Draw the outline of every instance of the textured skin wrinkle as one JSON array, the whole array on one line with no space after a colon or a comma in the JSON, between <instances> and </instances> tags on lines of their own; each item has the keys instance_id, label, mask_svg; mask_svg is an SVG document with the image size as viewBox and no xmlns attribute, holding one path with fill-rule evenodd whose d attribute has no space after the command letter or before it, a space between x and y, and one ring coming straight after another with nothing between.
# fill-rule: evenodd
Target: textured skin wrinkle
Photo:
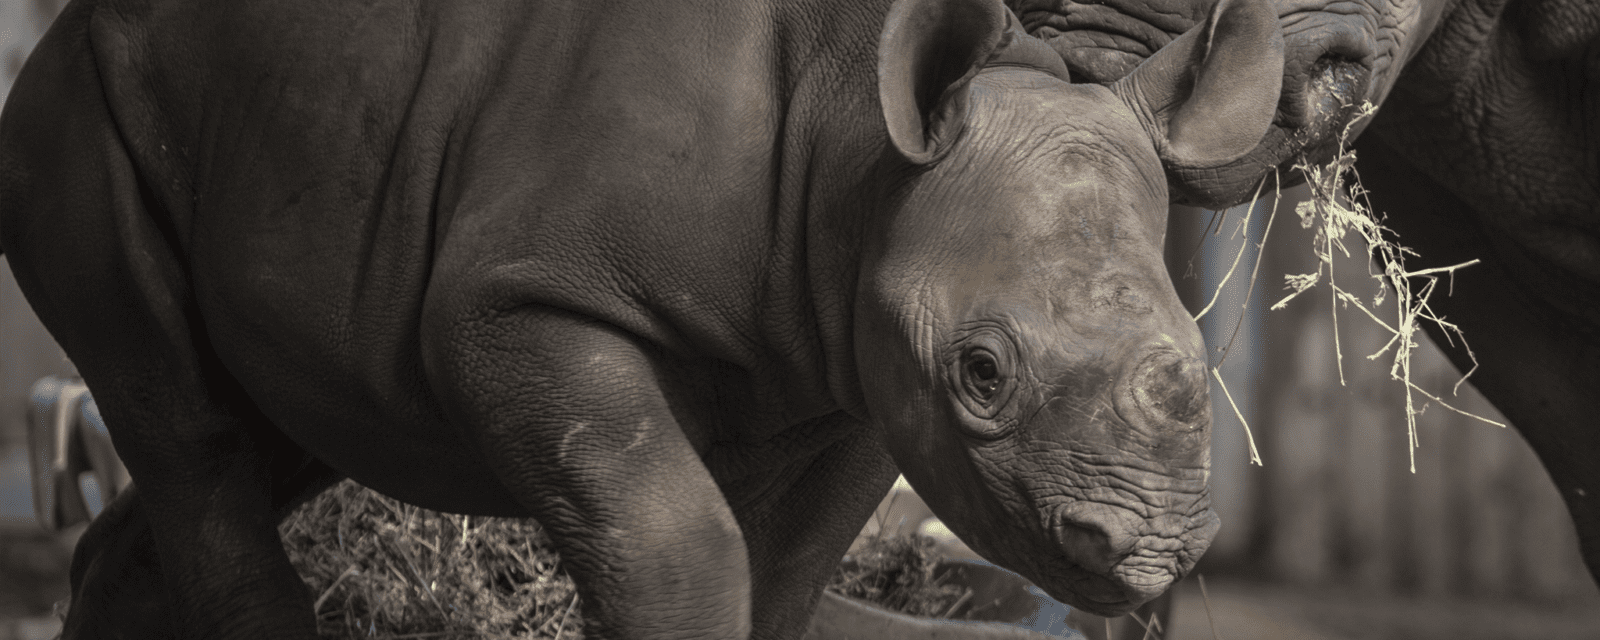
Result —
<instances>
[{"instance_id":1,"label":"textured skin wrinkle","mask_svg":"<svg viewBox=\"0 0 1600 640\"><path fill-rule=\"evenodd\" d=\"M1581 58L1600 30L1600 12L1596 12L1593 7L1569 0L1532 0L1514 5L1508 9L1509 22L1517 26L1527 45L1528 59L1539 62Z\"/></svg>"},{"instance_id":2,"label":"textured skin wrinkle","mask_svg":"<svg viewBox=\"0 0 1600 640\"><path fill-rule=\"evenodd\" d=\"M1170 512L1185 518L1192 518L1209 508L1204 498L1204 488L1199 477L1173 478L1130 470L1115 464L1093 465L1075 465L1069 470L1055 469L1051 477L1058 474L1061 478L1059 485L1034 494L1033 502L1037 505L1048 504L1063 500L1086 500L1125 508L1146 519L1155 518ZM1181 504L1188 504L1186 508L1177 508Z\"/></svg>"},{"instance_id":3,"label":"textured skin wrinkle","mask_svg":"<svg viewBox=\"0 0 1600 640\"><path fill-rule=\"evenodd\" d=\"M1081 3L1068 0L1008 0L1007 4L1017 12L1028 32L1040 37L1061 53L1075 77L1098 83L1109 83L1127 74L1141 60L1167 44L1175 37L1204 18L1205 8L1186 2L1112 1L1100 3Z\"/></svg>"}]
</instances>

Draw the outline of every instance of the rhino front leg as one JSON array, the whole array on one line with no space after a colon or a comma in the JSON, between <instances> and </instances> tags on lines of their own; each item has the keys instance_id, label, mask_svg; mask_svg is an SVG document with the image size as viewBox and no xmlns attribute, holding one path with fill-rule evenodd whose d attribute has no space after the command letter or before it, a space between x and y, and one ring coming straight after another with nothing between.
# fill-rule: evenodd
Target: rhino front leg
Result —
<instances>
[{"instance_id":1,"label":"rhino front leg","mask_svg":"<svg viewBox=\"0 0 1600 640\"><path fill-rule=\"evenodd\" d=\"M750 630L750 581L744 540L730 509L701 459L680 429L658 384L656 368L637 340L610 325L558 310L523 305L512 311L460 315L439 332L424 326L430 377L452 419L476 439L490 468L550 533L579 589L592 637L612 639L745 639Z\"/></svg>"},{"instance_id":2,"label":"rhino front leg","mask_svg":"<svg viewBox=\"0 0 1600 640\"><path fill-rule=\"evenodd\" d=\"M788 450L811 450L818 439L834 440L815 454L730 483L724 489L745 534L751 564L753 600L760 605L753 613L753 640L794 640L804 635L825 585L834 574L841 559L899 474L883 444L881 433L840 413L795 427L796 436L773 444Z\"/></svg>"},{"instance_id":3,"label":"rhino front leg","mask_svg":"<svg viewBox=\"0 0 1600 640\"><path fill-rule=\"evenodd\" d=\"M883 438L876 430L860 429L804 464L788 467L775 475L795 480L782 494L764 491L736 508L750 548L750 572L754 578L751 595L758 604L750 637L760 640L792 640L804 636L823 591L837 570L839 562L899 474L883 445ZM758 485L769 478L752 478L750 485Z\"/></svg>"}]
</instances>

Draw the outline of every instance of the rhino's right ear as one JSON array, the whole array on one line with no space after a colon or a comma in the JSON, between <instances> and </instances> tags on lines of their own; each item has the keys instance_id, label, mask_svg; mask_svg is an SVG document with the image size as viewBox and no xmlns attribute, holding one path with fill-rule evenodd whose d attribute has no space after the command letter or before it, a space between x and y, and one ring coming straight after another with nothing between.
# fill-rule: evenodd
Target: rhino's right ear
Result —
<instances>
[{"instance_id":1,"label":"rhino's right ear","mask_svg":"<svg viewBox=\"0 0 1600 640\"><path fill-rule=\"evenodd\" d=\"M1280 96L1284 66L1284 41L1276 10L1263 0L1219 0L1206 21L1175 39L1111 87L1136 112L1153 139L1165 165L1199 169L1220 166L1237 159L1255 148L1268 131Z\"/></svg>"},{"instance_id":2,"label":"rhino's right ear","mask_svg":"<svg viewBox=\"0 0 1600 640\"><path fill-rule=\"evenodd\" d=\"M965 126L969 83L1005 38L1008 11L996 0L897 0L888 12L879 43L878 60L879 96L890 139L899 152L912 163L925 164L940 159Z\"/></svg>"}]
</instances>

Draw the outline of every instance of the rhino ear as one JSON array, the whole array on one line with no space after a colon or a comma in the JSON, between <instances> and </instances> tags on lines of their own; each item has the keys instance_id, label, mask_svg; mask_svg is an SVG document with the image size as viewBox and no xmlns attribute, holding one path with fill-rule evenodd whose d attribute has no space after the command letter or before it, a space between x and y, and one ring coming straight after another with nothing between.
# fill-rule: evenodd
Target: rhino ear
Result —
<instances>
[{"instance_id":1,"label":"rhino ear","mask_svg":"<svg viewBox=\"0 0 1600 640\"><path fill-rule=\"evenodd\" d=\"M996 0L898 0L890 7L879 42L878 62L879 97L891 142L904 157L916 164L928 164L943 156L966 123L969 83L1005 38L1008 11Z\"/></svg>"},{"instance_id":2,"label":"rhino ear","mask_svg":"<svg viewBox=\"0 0 1600 640\"><path fill-rule=\"evenodd\" d=\"M1111 88L1141 116L1166 164L1195 168L1218 166L1236 160L1256 147L1268 131L1280 96L1284 66L1284 41L1276 12L1262 0L1219 0L1205 23L1173 40Z\"/></svg>"}]
</instances>

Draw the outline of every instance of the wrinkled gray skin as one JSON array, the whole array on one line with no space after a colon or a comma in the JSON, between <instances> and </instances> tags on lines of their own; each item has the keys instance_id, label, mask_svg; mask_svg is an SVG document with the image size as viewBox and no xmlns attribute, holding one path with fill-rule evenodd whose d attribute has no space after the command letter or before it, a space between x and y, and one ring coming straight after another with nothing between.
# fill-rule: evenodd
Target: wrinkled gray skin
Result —
<instances>
[{"instance_id":1,"label":"wrinkled gray skin","mask_svg":"<svg viewBox=\"0 0 1600 640\"><path fill-rule=\"evenodd\" d=\"M1297 153L1321 160L1350 116L1339 102L1369 100L1382 107L1357 144L1360 172L1374 209L1386 213L1401 242L1421 253L1406 263L1415 270L1483 260L1452 279L1451 295L1434 295L1432 307L1465 332L1479 367L1470 381L1507 416L1537 453L1575 518L1585 564L1600 581L1600 431L1592 401L1600 387L1600 85L1600 3L1584 0L1363 0L1335 2L1278 0L1286 47L1283 94L1272 130L1246 160L1256 165L1224 164L1209 174L1169 170L1175 197L1216 207L1241 202L1254 190L1264 168L1291 163ZM1108 83L1121 77L1153 47L1197 23L1213 0L1111 0L1090 5L1065 1L1008 0L1030 32L1050 42L1077 77ZM1473 368L1473 357L1430 325L1430 333L1463 372Z\"/></svg>"},{"instance_id":2,"label":"wrinkled gray skin","mask_svg":"<svg viewBox=\"0 0 1600 640\"><path fill-rule=\"evenodd\" d=\"M28 299L90 384L135 483L80 540L65 637L313 638L312 600L288 564L273 526L294 506L344 476L416 505L456 513L535 517L547 527L579 586L593 638L786 638L802 632L824 582L898 469L973 547L1073 605L1111 616L1151 599L1190 569L1218 528L1206 487L1210 414L1197 334L1160 262L1168 196L1158 149L1197 162L1225 162L1253 148L1267 129L1280 84L1282 41L1274 17L1257 4L1231 4L1121 84L1069 85L1059 57L1021 30L997 0L652 3L533 3L115 2L73 2L34 52L0 120L0 242ZM1229 91L1195 89L1220 76L1234 79Z\"/></svg>"}]
</instances>

